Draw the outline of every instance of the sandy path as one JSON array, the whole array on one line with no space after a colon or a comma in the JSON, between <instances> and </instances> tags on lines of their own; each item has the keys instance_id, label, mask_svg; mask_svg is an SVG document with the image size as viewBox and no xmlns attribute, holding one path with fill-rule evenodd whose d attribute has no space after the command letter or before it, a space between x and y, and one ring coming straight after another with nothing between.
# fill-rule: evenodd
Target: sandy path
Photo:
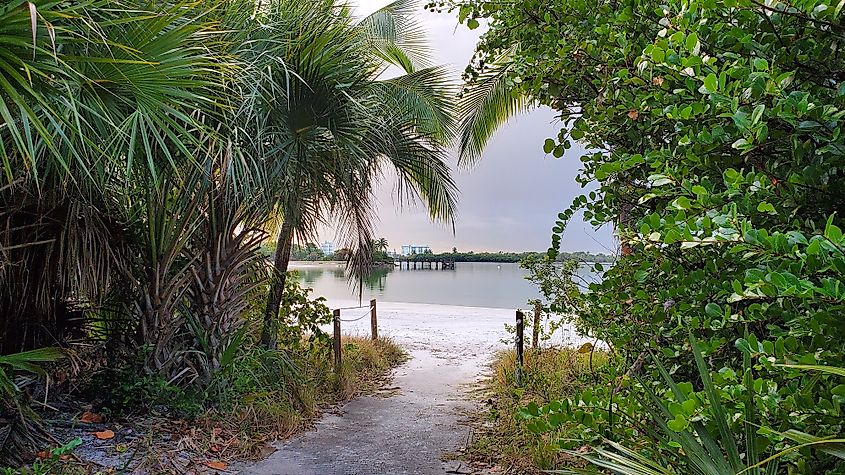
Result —
<instances>
[{"instance_id":1,"label":"sandy path","mask_svg":"<svg viewBox=\"0 0 845 475\"><path fill-rule=\"evenodd\" d=\"M400 389L388 397L361 397L343 406L337 414L329 414L318 421L314 430L278 445L278 451L262 462L242 469L244 474L310 475L444 474L447 466L441 459L443 454L457 450L467 442L468 428L460 424L461 414L472 407L464 396L462 387L476 380L495 351L505 346L500 340L508 336L503 325L514 320L514 310L414 304L380 303L379 312L380 333L393 339L409 351L411 360L397 369L392 385ZM343 333L369 334L369 319L344 324ZM366 310L342 312L342 318L355 318ZM332 306L350 305L350 302L331 302Z\"/></svg>"}]
</instances>

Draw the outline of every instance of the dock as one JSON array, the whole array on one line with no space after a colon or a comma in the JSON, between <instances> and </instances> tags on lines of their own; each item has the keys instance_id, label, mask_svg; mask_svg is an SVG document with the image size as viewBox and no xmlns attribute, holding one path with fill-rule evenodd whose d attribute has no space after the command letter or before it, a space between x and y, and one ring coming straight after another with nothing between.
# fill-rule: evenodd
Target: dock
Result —
<instances>
[{"instance_id":1,"label":"dock","mask_svg":"<svg viewBox=\"0 0 845 475\"><path fill-rule=\"evenodd\" d=\"M400 271L403 267L409 270L423 269L434 270L455 270L455 261L451 259L437 258L430 258L415 256L415 258L398 258L394 260L394 265L399 267Z\"/></svg>"}]
</instances>

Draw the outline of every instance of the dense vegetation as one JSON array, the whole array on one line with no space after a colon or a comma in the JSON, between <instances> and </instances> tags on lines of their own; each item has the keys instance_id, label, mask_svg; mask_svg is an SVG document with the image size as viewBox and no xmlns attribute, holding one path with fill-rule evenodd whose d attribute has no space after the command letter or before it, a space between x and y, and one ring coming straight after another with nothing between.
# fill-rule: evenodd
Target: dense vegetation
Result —
<instances>
[{"instance_id":1,"label":"dense vegetation","mask_svg":"<svg viewBox=\"0 0 845 475\"><path fill-rule=\"evenodd\" d=\"M576 394L593 385L595 372L605 364L607 357L605 353L599 352L592 354L572 348L560 348L549 346L526 352L522 369L523 381L520 386L516 386L515 375L516 359L514 350L503 351L497 354L492 363L493 372L486 385L486 391L481 395L489 409L480 420L476 421L473 428L473 442L468 448L468 455L471 460L501 467L505 473L530 474L541 474L540 470L585 464L557 449L557 441L563 438L578 437L579 427L572 425L560 425L538 436L526 427L524 415L528 411Z\"/></svg>"},{"instance_id":2,"label":"dense vegetation","mask_svg":"<svg viewBox=\"0 0 845 475\"><path fill-rule=\"evenodd\" d=\"M845 74L842 46L845 36L841 2L826 0L670 0L594 1L526 0L515 2L457 0L440 3L471 28L489 23L466 74L463 160L475 159L496 127L525 106L539 104L558 110L564 128L539 147L559 158L576 140L587 149L578 182L597 184L598 190L576 199L555 223L549 257L556 257L565 223L579 210L596 225L614 223L622 244L622 255L580 299L551 297L551 310L574 316L571 321L585 334L607 343L612 357L592 387L525 413L538 435L563 425L581 428L554 446L616 473L750 473L845 473L842 451L845 349L845 241L843 237Z\"/></svg>"},{"instance_id":3,"label":"dense vegetation","mask_svg":"<svg viewBox=\"0 0 845 475\"><path fill-rule=\"evenodd\" d=\"M284 281L293 236L312 237L318 224L336 223L350 252L350 265L359 273L372 259L372 192L387 166L400 178L404 198L421 199L435 219L450 219L455 189L444 154L454 133L450 83L443 68L430 65L424 38L410 14L419 7L414 1L400 0L358 21L347 5L331 0L125 2L121 0L15 1L0 5L0 335L0 461L20 462L45 444L26 399L38 391L27 374L45 375L41 365L95 347L101 367L89 367L86 355L67 365L93 372L104 367L127 377L111 390L195 394L201 406L220 402L239 383L232 370L237 363L263 365L266 358L252 355L260 343L279 364L289 364L288 354L319 350L317 325L328 317ZM275 266L269 269L258 248L272 230L279 230ZM392 65L402 73L381 81L381 73Z\"/></svg>"}]
</instances>

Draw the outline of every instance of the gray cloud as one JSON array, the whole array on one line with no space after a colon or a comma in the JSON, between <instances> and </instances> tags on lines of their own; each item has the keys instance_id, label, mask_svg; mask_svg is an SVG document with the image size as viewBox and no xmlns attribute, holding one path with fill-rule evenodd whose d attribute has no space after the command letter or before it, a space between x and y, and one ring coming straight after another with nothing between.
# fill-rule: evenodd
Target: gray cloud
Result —
<instances>
[{"instance_id":1,"label":"gray cloud","mask_svg":"<svg viewBox=\"0 0 845 475\"><path fill-rule=\"evenodd\" d=\"M558 213L568 207L574 197L585 192L575 181L583 150L573 146L560 160L543 153L542 144L546 138L556 136L561 126L550 109L541 108L533 110L514 119L499 131L490 143L481 162L470 170L455 170L456 181L460 190L459 209L454 236L450 226L431 222L423 209L418 206L408 207L397 201L394 182L389 176L378 191L379 207L378 235L386 237L392 248L410 242L430 245L436 251L450 250L454 246L461 250L542 250L548 247L551 228ZM457 78L470 59L481 30L471 31L462 26L456 27L456 18L450 15L430 13L420 10L421 19L427 27L437 63L451 65ZM617 248L609 226L598 230L576 218L570 224L564 236L562 248L569 251L581 250L597 252L607 252ZM357 14L364 15L386 4L388 0L359 0ZM330 238L331 232L324 235Z\"/></svg>"}]
</instances>

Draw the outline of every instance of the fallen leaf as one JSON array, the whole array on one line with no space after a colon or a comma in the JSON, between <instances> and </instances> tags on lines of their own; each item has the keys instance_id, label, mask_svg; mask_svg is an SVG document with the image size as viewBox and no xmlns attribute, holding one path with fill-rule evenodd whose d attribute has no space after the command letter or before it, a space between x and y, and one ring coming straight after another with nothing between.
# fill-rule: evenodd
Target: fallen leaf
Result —
<instances>
[{"instance_id":1,"label":"fallen leaf","mask_svg":"<svg viewBox=\"0 0 845 475\"><path fill-rule=\"evenodd\" d=\"M661 76L657 76L653 78L652 77L652 82L654 85L661 86L664 82L664 78Z\"/></svg>"},{"instance_id":2,"label":"fallen leaf","mask_svg":"<svg viewBox=\"0 0 845 475\"><path fill-rule=\"evenodd\" d=\"M227 470L228 466L225 462L219 461L213 461L211 462L207 462L206 465L210 468L223 471Z\"/></svg>"},{"instance_id":3,"label":"fallen leaf","mask_svg":"<svg viewBox=\"0 0 845 475\"><path fill-rule=\"evenodd\" d=\"M50 458L50 453L46 451L40 451L37 453L37 457L42 460L44 460Z\"/></svg>"},{"instance_id":4,"label":"fallen leaf","mask_svg":"<svg viewBox=\"0 0 845 475\"><path fill-rule=\"evenodd\" d=\"M112 430L103 430L105 431L94 432L93 434L97 439L104 440L110 439L114 438L115 434Z\"/></svg>"},{"instance_id":5,"label":"fallen leaf","mask_svg":"<svg viewBox=\"0 0 845 475\"><path fill-rule=\"evenodd\" d=\"M216 445L212 445L209 449L210 452L216 453L220 452L220 447Z\"/></svg>"},{"instance_id":6,"label":"fallen leaf","mask_svg":"<svg viewBox=\"0 0 845 475\"><path fill-rule=\"evenodd\" d=\"M102 423L104 418L100 414L88 411L86 411L80 416L79 421L83 423Z\"/></svg>"},{"instance_id":7,"label":"fallen leaf","mask_svg":"<svg viewBox=\"0 0 845 475\"><path fill-rule=\"evenodd\" d=\"M639 115L639 112L636 110L631 109L633 110L629 110L627 114L628 117L633 120L637 120Z\"/></svg>"}]
</instances>

